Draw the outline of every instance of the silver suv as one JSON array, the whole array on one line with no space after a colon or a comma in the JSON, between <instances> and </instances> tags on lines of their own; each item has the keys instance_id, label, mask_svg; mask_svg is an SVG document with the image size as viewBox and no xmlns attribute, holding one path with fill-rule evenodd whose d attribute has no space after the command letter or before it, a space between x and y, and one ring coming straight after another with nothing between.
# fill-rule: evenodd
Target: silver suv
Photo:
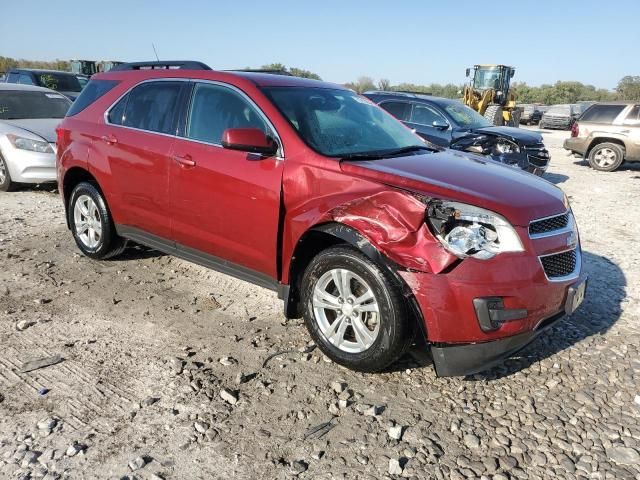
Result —
<instances>
[{"instance_id":1,"label":"silver suv","mask_svg":"<svg viewBox=\"0 0 640 480\"><path fill-rule=\"evenodd\" d=\"M616 170L625 161L640 161L640 104L633 102L611 102L609 103L598 103L591 106L572 126L571 137L565 140L564 148L587 159L593 169L610 172Z\"/></svg>"}]
</instances>

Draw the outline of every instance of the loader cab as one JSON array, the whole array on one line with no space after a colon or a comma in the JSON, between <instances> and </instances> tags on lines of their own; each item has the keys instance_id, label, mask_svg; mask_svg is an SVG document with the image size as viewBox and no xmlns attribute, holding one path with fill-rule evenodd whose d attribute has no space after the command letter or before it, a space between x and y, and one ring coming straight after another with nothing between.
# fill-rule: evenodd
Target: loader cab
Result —
<instances>
[{"instance_id":1,"label":"loader cab","mask_svg":"<svg viewBox=\"0 0 640 480\"><path fill-rule=\"evenodd\" d=\"M510 79L514 76L515 68L503 65L475 65L473 68L473 75L471 82L473 89L480 92L493 89L496 93L494 102L502 104L507 100L510 87ZM471 75L470 69L467 69L467 76Z\"/></svg>"}]
</instances>

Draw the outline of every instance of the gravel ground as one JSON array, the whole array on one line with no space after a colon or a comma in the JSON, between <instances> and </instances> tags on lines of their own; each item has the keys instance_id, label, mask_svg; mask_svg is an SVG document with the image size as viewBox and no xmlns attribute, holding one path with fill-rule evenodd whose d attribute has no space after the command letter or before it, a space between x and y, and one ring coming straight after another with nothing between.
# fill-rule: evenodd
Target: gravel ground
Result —
<instances>
[{"instance_id":1,"label":"gravel ground","mask_svg":"<svg viewBox=\"0 0 640 480\"><path fill-rule=\"evenodd\" d=\"M417 349L383 375L353 373L328 361L313 345L300 321L285 321L274 293L149 250L131 247L121 260L97 263L80 256L65 225L58 195L41 188L0 195L0 478L132 478L147 479L244 478L328 478L546 479L551 478L640 479L640 256L636 250L640 237L640 164L614 173L597 173L559 148L566 132L544 132L553 157L547 179L561 186L571 199L579 225L590 282L588 296L580 310L501 367L469 378L436 378L427 356ZM25 361L60 355L60 364L20 374Z\"/></svg>"}]
</instances>

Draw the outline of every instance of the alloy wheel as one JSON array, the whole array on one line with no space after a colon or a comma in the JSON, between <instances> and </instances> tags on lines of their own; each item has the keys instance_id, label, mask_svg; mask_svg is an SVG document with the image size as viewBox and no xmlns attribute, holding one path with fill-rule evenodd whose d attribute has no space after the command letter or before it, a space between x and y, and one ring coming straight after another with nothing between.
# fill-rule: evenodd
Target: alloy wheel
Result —
<instances>
[{"instance_id":1,"label":"alloy wheel","mask_svg":"<svg viewBox=\"0 0 640 480\"><path fill-rule=\"evenodd\" d=\"M380 331L380 309L372 288L359 276L349 270L341 268L337 268L325 272L317 282L314 288L312 301L315 318L322 333L336 348L348 353L360 353L370 348L374 343Z\"/></svg>"},{"instance_id":2,"label":"alloy wheel","mask_svg":"<svg viewBox=\"0 0 640 480\"><path fill-rule=\"evenodd\" d=\"M595 163L599 166L603 168L608 167L612 165L616 162L617 156L616 152L609 148L604 148L595 153L594 158Z\"/></svg>"},{"instance_id":3,"label":"alloy wheel","mask_svg":"<svg viewBox=\"0 0 640 480\"><path fill-rule=\"evenodd\" d=\"M76 234L83 245L90 249L95 249L99 245L102 238L102 224L99 211L97 206L93 199L87 195L82 195L75 201L74 212L74 221Z\"/></svg>"}]
</instances>

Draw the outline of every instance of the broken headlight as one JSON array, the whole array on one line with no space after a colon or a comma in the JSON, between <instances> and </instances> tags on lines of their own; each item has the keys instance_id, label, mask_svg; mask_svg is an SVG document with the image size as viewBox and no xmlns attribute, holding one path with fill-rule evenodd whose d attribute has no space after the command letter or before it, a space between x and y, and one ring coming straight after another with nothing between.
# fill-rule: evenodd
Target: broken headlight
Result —
<instances>
[{"instance_id":1,"label":"broken headlight","mask_svg":"<svg viewBox=\"0 0 640 480\"><path fill-rule=\"evenodd\" d=\"M508 252L518 252L524 250L518 234L510 223L503 217L491 211L463 203L437 200L430 203L427 212L427 219L436 237L448 251L460 258L472 257L480 259L490 259L499 253Z\"/></svg>"},{"instance_id":2,"label":"broken headlight","mask_svg":"<svg viewBox=\"0 0 640 480\"><path fill-rule=\"evenodd\" d=\"M491 152L494 155L499 155L513 153L520 153L520 147L515 143L511 141L504 138L498 138L495 143L492 147Z\"/></svg>"}]
</instances>

